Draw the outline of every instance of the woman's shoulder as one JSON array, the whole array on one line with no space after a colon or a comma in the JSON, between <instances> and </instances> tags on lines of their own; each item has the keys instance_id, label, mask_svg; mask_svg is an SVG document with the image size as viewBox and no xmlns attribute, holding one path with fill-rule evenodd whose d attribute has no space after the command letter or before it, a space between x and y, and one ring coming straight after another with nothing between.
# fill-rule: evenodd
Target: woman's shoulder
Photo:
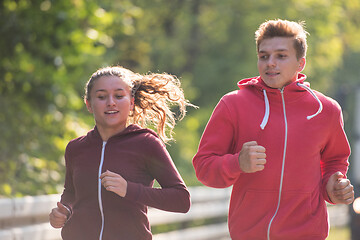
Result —
<instances>
[{"instance_id":1,"label":"woman's shoulder","mask_svg":"<svg viewBox=\"0 0 360 240\"><path fill-rule=\"evenodd\" d=\"M96 129L95 128L91 130L85 135L83 135L79 137L77 137L69 141L67 145L67 149L75 147L75 148L90 144L99 142L100 143L102 141L100 136Z\"/></svg>"},{"instance_id":2,"label":"woman's shoulder","mask_svg":"<svg viewBox=\"0 0 360 240\"><path fill-rule=\"evenodd\" d=\"M144 128L142 133L141 133L143 141L145 141L147 145L148 144L149 144L153 146L156 145L160 145L162 146L164 144L157 133L157 132L152 129L148 128Z\"/></svg>"}]
</instances>

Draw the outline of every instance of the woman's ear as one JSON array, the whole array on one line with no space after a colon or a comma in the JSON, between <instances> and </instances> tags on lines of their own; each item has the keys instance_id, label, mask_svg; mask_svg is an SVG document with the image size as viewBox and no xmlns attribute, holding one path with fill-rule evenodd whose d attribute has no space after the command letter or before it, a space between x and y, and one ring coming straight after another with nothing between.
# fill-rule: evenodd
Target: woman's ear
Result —
<instances>
[{"instance_id":1,"label":"woman's ear","mask_svg":"<svg viewBox=\"0 0 360 240\"><path fill-rule=\"evenodd\" d=\"M87 99L85 99L85 103L87 108L90 113L94 113L93 112L90 101Z\"/></svg>"},{"instance_id":2,"label":"woman's ear","mask_svg":"<svg viewBox=\"0 0 360 240\"><path fill-rule=\"evenodd\" d=\"M134 104L135 98L133 97L131 97L130 104L130 110L132 110L133 111L135 106L135 102Z\"/></svg>"}]
</instances>

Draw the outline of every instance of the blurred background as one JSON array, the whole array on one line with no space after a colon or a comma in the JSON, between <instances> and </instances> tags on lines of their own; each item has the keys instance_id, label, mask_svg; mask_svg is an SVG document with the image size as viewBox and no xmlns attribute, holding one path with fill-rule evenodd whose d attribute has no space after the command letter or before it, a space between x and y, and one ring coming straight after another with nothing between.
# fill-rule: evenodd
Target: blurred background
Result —
<instances>
[{"instance_id":1,"label":"blurred background","mask_svg":"<svg viewBox=\"0 0 360 240\"><path fill-rule=\"evenodd\" d=\"M307 63L304 71L312 87L336 99L344 110L345 128L352 146L359 138L356 95L360 85L360 0L196 0L36 0L1 0L0 8L0 196L4 198L41 195L58 193L62 191L65 172L63 154L68 141L87 132L94 124L92 115L87 112L82 99L84 86L91 74L99 68L108 65L121 65L139 73L155 72L160 73L165 72L176 75L181 81L187 98L200 109L189 109L188 114L175 128L175 142L170 143L168 149L175 163L188 186L201 185L196 179L191 162L203 130L216 104L225 93L237 89L236 83L241 79L257 75L257 60L254 33L260 24L266 20L278 18L306 22L306 28L309 33ZM350 239L350 232L360 227L357 215L350 211L352 223L330 235L343 234L334 239ZM357 190L359 185L355 178L359 173L352 168L358 160L352 154L349 176Z\"/></svg>"}]
</instances>

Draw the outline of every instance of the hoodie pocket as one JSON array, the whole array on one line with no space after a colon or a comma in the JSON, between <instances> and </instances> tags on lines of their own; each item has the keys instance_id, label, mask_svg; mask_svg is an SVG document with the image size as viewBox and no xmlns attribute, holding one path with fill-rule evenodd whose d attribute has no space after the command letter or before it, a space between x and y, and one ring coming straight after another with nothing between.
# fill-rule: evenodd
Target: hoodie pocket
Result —
<instances>
[{"instance_id":1,"label":"hoodie pocket","mask_svg":"<svg viewBox=\"0 0 360 240\"><path fill-rule=\"evenodd\" d=\"M272 223L270 231L270 236L274 239L312 239L315 237L318 239L324 239L328 230L326 205L317 188L313 193L304 191L283 191L281 197L279 209ZM232 239L266 239L268 227L271 219L274 215L278 205L279 191L270 191L248 190L238 201L232 199L229 212L229 228Z\"/></svg>"},{"instance_id":2,"label":"hoodie pocket","mask_svg":"<svg viewBox=\"0 0 360 240\"><path fill-rule=\"evenodd\" d=\"M284 237L280 239L291 239L291 236L297 236L297 239L310 239L310 237L318 236L318 239L323 239L326 235L328 230L326 204L316 191L315 195L309 192L293 191L283 192L283 193L278 214L277 215L272 226L271 232L275 238L279 236Z\"/></svg>"},{"instance_id":3,"label":"hoodie pocket","mask_svg":"<svg viewBox=\"0 0 360 240\"><path fill-rule=\"evenodd\" d=\"M230 232L237 233L242 234L238 236L231 236L235 239L260 239L266 237L267 226L270 220L276 209L278 200L278 191L266 191L248 190L244 195L241 201L236 203L233 201L230 207L229 216L229 226Z\"/></svg>"}]
</instances>

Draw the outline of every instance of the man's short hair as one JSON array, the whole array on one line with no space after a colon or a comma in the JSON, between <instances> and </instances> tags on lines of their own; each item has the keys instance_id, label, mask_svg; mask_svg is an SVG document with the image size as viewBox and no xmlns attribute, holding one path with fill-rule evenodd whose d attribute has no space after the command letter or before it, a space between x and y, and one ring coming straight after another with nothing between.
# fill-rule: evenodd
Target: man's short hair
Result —
<instances>
[{"instance_id":1,"label":"man's short hair","mask_svg":"<svg viewBox=\"0 0 360 240\"><path fill-rule=\"evenodd\" d=\"M278 19L276 20L270 20L265 22L260 25L258 29L255 33L255 38L256 42L257 50L259 50L259 46L263 40L275 37L285 37L294 38L294 46L296 53L297 59L299 59L306 56L307 47L307 43L306 38L308 33L305 30L305 22L303 21L297 22L285 20Z\"/></svg>"}]
</instances>

